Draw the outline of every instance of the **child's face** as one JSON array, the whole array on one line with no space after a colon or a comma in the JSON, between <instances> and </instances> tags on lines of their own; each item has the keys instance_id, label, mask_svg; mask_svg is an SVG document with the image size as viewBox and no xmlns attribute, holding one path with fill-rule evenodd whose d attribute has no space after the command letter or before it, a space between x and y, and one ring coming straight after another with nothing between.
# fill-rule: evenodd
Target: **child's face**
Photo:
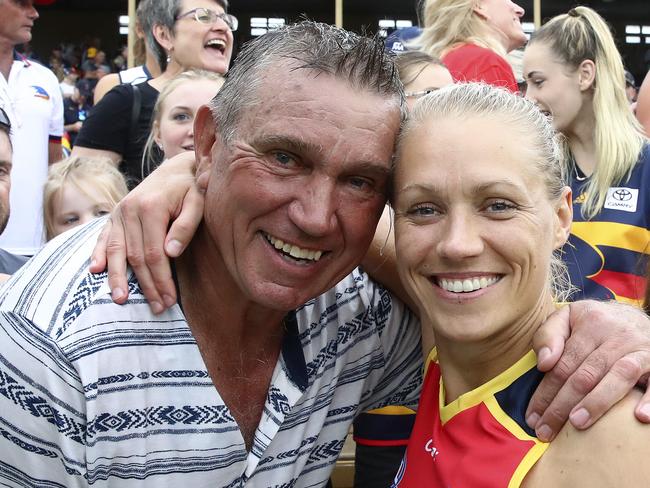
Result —
<instances>
[{"instance_id":1,"label":"child's face","mask_svg":"<svg viewBox=\"0 0 650 488\"><path fill-rule=\"evenodd\" d=\"M69 183L63 185L54 199L53 206L54 233L53 237L62 233L70 229L84 224L98 217L110 213L114 205L106 200L103 196L98 195L94 198L92 198L78 188L75 184Z\"/></svg>"}]
</instances>

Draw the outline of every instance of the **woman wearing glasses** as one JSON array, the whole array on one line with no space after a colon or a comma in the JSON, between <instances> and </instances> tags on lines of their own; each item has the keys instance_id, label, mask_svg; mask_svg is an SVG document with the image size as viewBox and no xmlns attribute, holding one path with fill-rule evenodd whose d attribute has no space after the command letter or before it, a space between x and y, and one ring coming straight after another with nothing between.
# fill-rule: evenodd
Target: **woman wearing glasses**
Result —
<instances>
[{"instance_id":1,"label":"woman wearing glasses","mask_svg":"<svg viewBox=\"0 0 650 488\"><path fill-rule=\"evenodd\" d=\"M118 166L128 179L130 188L134 186L142 179L141 164L144 147L151 128L151 119L153 108L160 92L176 75L189 69L201 69L222 74L227 71L232 53L233 33L237 28L237 19L226 12L228 0L143 0L146 13L153 20L151 32L145 33L147 41L156 53L163 72L158 77L138 85L119 85L109 92L93 109L79 134L72 154L76 156L108 157Z\"/></svg>"}]
</instances>

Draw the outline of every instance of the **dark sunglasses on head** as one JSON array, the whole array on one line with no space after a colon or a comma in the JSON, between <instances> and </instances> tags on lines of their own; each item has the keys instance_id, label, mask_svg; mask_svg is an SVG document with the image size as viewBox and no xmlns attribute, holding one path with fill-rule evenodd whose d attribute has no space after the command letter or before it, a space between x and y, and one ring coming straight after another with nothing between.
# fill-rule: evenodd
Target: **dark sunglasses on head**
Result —
<instances>
[{"instance_id":1,"label":"dark sunglasses on head","mask_svg":"<svg viewBox=\"0 0 650 488\"><path fill-rule=\"evenodd\" d=\"M0 108L0 124L8 130L12 129L11 128L11 123L9 118L7 114L4 109Z\"/></svg>"}]
</instances>

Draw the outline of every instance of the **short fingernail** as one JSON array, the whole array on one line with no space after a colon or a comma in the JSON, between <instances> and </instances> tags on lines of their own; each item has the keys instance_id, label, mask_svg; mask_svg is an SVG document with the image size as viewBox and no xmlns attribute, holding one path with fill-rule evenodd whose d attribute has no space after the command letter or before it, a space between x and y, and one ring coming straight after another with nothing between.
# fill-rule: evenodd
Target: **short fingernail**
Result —
<instances>
[{"instance_id":1,"label":"short fingernail","mask_svg":"<svg viewBox=\"0 0 650 488\"><path fill-rule=\"evenodd\" d=\"M150 307L154 314L158 314L162 313L163 309L163 307L159 302L153 301L151 302L150 303Z\"/></svg>"},{"instance_id":2,"label":"short fingernail","mask_svg":"<svg viewBox=\"0 0 650 488\"><path fill-rule=\"evenodd\" d=\"M528 426L534 429L539 421L540 420L540 416L537 412L532 412L526 419L526 423L527 421Z\"/></svg>"},{"instance_id":3,"label":"short fingernail","mask_svg":"<svg viewBox=\"0 0 650 488\"><path fill-rule=\"evenodd\" d=\"M551 354L551 350L547 347L542 347L539 351L537 356L538 358L538 362L543 362L549 358Z\"/></svg>"},{"instance_id":4,"label":"short fingernail","mask_svg":"<svg viewBox=\"0 0 650 488\"><path fill-rule=\"evenodd\" d=\"M182 251L182 246L180 242L176 240L172 240L168 242L167 246L167 250L168 254L175 256L179 256Z\"/></svg>"},{"instance_id":5,"label":"short fingernail","mask_svg":"<svg viewBox=\"0 0 650 488\"><path fill-rule=\"evenodd\" d=\"M113 288L111 294L113 300L117 300L121 299L124 295L124 291L121 288L117 287L115 288Z\"/></svg>"},{"instance_id":6,"label":"short fingernail","mask_svg":"<svg viewBox=\"0 0 650 488\"><path fill-rule=\"evenodd\" d=\"M639 408L639 410L640 414L646 418L646 420L650 420L650 404L646 404Z\"/></svg>"},{"instance_id":7,"label":"short fingernail","mask_svg":"<svg viewBox=\"0 0 650 488\"><path fill-rule=\"evenodd\" d=\"M551 440L552 436L552 431L548 425L545 424L536 429L536 434L538 438L542 441L547 442Z\"/></svg>"},{"instance_id":8,"label":"short fingernail","mask_svg":"<svg viewBox=\"0 0 650 488\"><path fill-rule=\"evenodd\" d=\"M168 295L163 295L163 301L166 307L167 308L168 308L172 307L175 303L175 302L174 298Z\"/></svg>"},{"instance_id":9,"label":"short fingernail","mask_svg":"<svg viewBox=\"0 0 650 488\"><path fill-rule=\"evenodd\" d=\"M576 411L570 414L569 418L572 424L577 428L581 428L586 427L587 422L588 422L590 417L588 412L585 408L581 408Z\"/></svg>"}]
</instances>

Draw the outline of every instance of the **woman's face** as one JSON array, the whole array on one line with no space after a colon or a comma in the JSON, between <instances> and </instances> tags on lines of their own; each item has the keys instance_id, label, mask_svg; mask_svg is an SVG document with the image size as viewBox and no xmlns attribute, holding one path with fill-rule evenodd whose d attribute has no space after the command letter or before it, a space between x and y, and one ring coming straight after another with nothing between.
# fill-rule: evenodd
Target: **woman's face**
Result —
<instances>
[{"instance_id":1,"label":"woman's face","mask_svg":"<svg viewBox=\"0 0 650 488\"><path fill-rule=\"evenodd\" d=\"M431 322L437 337L458 341L479 341L492 337L518 323L541 303L547 306L550 301L548 282L549 265L552 251L564 243L570 223L561 217L559 208L570 209L569 197L556 204L550 202L542 176L530 161L529 140L493 117L475 117L471 119L452 119L427 121L408 133L401 144L395 177L395 211L397 258L400 276L410 295L418 305L422 320Z\"/></svg>"},{"instance_id":2,"label":"woman's face","mask_svg":"<svg viewBox=\"0 0 650 488\"><path fill-rule=\"evenodd\" d=\"M521 19L525 13L524 9L515 3L509 0L481 0L474 9L476 13L486 20L488 24L497 34L505 49L509 52L522 46L526 43L527 39L521 24Z\"/></svg>"},{"instance_id":3,"label":"woman's face","mask_svg":"<svg viewBox=\"0 0 650 488\"><path fill-rule=\"evenodd\" d=\"M523 72L527 84L526 97L536 103L542 111L551 115L555 129L564 133L571 130L583 111L584 104L586 103L585 92L581 87L579 72L570 68L560 61L546 44L542 42L535 42L527 47L524 53L523 64Z\"/></svg>"},{"instance_id":4,"label":"woman's face","mask_svg":"<svg viewBox=\"0 0 650 488\"><path fill-rule=\"evenodd\" d=\"M83 181L85 191L81 191L75 183L66 183L59 189L53 200L53 225L54 233L53 237L73 228L87 223L94 219L107 214L112 210L115 205L106 198L98 191L92 191L93 184L88 181ZM96 196L91 197L91 194Z\"/></svg>"},{"instance_id":5,"label":"woman's face","mask_svg":"<svg viewBox=\"0 0 650 488\"><path fill-rule=\"evenodd\" d=\"M195 116L200 106L208 103L216 94L223 82L203 79L201 80L188 80L181 84L168 95L162 106L160 121L154 124L154 140L162 148L166 158L170 158L182 152L194 150L193 125Z\"/></svg>"},{"instance_id":6,"label":"woman's face","mask_svg":"<svg viewBox=\"0 0 650 488\"><path fill-rule=\"evenodd\" d=\"M446 67L435 64L427 63L423 70L420 65L415 69L421 70L417 77L410 83L404 87L407 105L410 110L419 98L428 92L433 91L453 83L451 75Z\"/></svg>"},{"instance_id":7,"label":"woman's face","mask_svg":"<svg viewBox=\"0 0 650 488\"><path fill-rule=\"evenodd\" d=\"M181 0L180 18L176 21L174 34L171 40L172 46L171 57L185 69L193 68L211 71L223 74L228 70L233 48L233 33L225 22L221 18L212 24L204 24L196 20L193 14L182 16L197 8L204 8L212 10L218 13L224 13L224 9L214 0Z\"/></svg>"}]
</instances>

